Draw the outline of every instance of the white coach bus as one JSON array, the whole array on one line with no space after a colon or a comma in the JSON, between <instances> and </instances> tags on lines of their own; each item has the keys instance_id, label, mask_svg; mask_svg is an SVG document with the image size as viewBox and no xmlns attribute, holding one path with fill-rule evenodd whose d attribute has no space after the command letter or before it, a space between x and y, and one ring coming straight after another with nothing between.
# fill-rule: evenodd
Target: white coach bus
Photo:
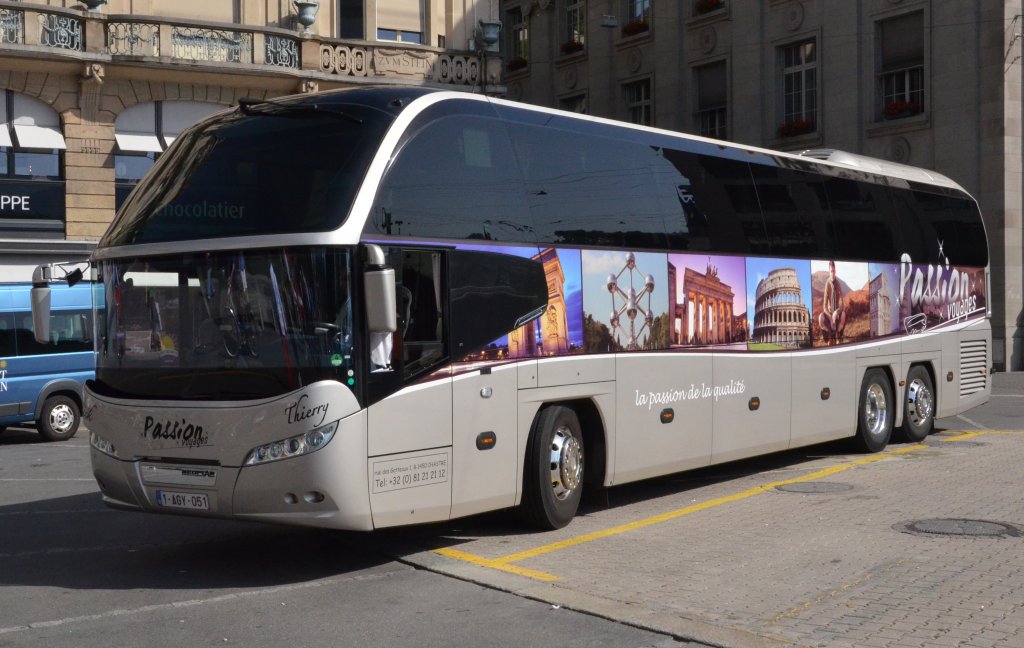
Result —
<instances>
[{"instance_id":1,"label":"white coach bus","mask_svg":"<svg viewBox=\"0 0 1024 648\"><path fill-rule=\"evenodd\" d=\"M93 469L106 503L117 508L360 530L436 521L517 506L540 528L561 528L574 517L583 491L845 437L871 452L883 449L893 434L921 441L937 417L955 415L989 398L988 249L976 202L957 183L930 171L829 151L791 155L460 93L374 87L246 103L200 123L182 135L128 198L94 253L97 368L84 405Z\"/></svg>"}]
</instances>

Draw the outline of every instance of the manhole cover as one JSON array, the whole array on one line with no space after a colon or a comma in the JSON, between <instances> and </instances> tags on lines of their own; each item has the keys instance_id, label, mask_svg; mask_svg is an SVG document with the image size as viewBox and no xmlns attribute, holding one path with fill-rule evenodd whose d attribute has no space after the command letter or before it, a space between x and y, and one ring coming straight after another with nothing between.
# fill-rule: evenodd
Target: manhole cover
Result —
<instances>
[{"instance_id":1,"label":"manhole cover","mask_svg":"<svg viewBox=\"0 0 1024 648\"><path fill-rule=\"evenodd\" d=\"M799 482L781 485L775 488L780 491L795 493L812 494L820 494L840 492L851 490L852 486L841 483L812 481L810 482Z\"/></svg>"},{"instance_id":2,"label":"manhole cover","mask_svg":"<svg viewBox=\"0 0 1024 648\"><path fill-rule=\"evenodd\" d=\"M964 536L975 537L1018 537L1022 534L1017 528L1011 525L993 521L962 519L931 519L907 523L903 528L911 532L932 535Z\"/></svg>"},{"instance_id":3,"label":"manhole cover","mask_svg":"<svg viewBox=\"0 0 1024 648\"><path fill-rule=\"evenodd\" d=\"M946 447L959 448L976 447L983 446L983 443L971 441L945 441L945 442L938 440L933 441L929 440L924 444L930 447L941 448Z\"/></svg>"}]
</instances>

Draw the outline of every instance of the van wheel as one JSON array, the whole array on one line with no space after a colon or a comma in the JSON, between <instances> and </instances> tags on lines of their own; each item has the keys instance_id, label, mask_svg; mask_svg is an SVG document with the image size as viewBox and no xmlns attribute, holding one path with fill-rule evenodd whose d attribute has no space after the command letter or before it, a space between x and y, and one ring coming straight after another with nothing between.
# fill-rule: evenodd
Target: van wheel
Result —
<instances>
[{"instance_id":1,"label":"van wheel","mask_svg":"<svg viewBox=\"0 0 1024 648\"><path fill-rule=\"evenodd\" d=\"M80 412L77 404L71 399L65 396L58 395L49 397L44 403L38 424L39 433L48 441L62 441L72 438L77 431L80 421Z\"/></svg>"},{"instance_id":2,"label":"van wheel","mask_svg":"<svg viewBox=\"0 0 1024 648\"><path fill-rule=\"evenodd\" d=\"M908 373L904 404L904 418L900 436L907 441L916 443L922 441L931 433L934 424L935 404L934 388L928 371L923 366L913 366Z\"/></svg>"},{"instance_id":3,"label":"van wheel","mask_svg":"<svg viewBox=\"0 0 1024 648\"><path fill-rule=\"evenodd\" d=\"M865 374L861 385L858 413L858 421L856 441L858 447L865 452L878 452L884 449L889 442L893 429L893 420L895 411L892 385L886 373L879 369L869 369Z\"/></svg>"},{"instance_id":4,"label":"van wheel","mask_svg":"<svg viewBox=\"0 0 1024 648\"><path fill-rule=\"evenodd\" d=\"M562 406L551 406L542 410L535 421L527 448L523 500L521 511L524 518L530 525L547 530L562 528L570 522L578 509L583 488L584 468L583 438L576 413L572 409Z\"/></svg>"}]
</instances>

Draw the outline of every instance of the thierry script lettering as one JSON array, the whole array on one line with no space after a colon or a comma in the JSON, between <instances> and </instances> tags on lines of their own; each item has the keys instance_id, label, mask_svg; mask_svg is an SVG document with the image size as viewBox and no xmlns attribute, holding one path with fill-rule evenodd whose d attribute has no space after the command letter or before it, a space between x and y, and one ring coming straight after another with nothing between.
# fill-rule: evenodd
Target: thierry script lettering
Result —
<instances>
[{"instance_id":1,"label":"thierry script lettering","mask_svg":"<svg viewBox=\"0 0 1024 648\"><path fill-rule=\"evenodd\" d=\"M305 402L308 398L308 394L303 394L297 401L291 404L286 408L287 422L291 424L300 422L314 418L319 414L319 420L314 424L314 428L320 426L325 420L328 409L328 404L324 403L311 407L307 406Z\"/></svg>"}]
</instances>

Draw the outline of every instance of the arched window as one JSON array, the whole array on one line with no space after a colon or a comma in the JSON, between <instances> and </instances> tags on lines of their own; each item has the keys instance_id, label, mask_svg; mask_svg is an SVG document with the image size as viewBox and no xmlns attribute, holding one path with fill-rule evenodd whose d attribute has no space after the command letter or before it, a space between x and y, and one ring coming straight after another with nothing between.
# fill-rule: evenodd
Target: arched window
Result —
<instances>
[{"instance_id":1,"label":"arched window","mask_svg":"<svg viewBox=\"0 0 1024 648\"><path fill-rule=\"evenodd\" d=\"M64 233L65 203L65 190L62 176L61 151L66 148L58 113L44 102L9 90L0 90L0 237L62 237Z\"/></svg>"},{"instance_id":2,"label":"arched window","mask_svg":"<svg viewBox=\"0 0 1024 648\"><path fill-rule=\"evenodd\" d=\"M119 208L134 186L150 168L158 157L177 137L182 131L203 118L226 107L216 103L185 101L158 101L144 103L133 106L120 113L115 121L115 137L117 144L115 155L115 184L116 206Z\"/></svg>"}]
</instances>

